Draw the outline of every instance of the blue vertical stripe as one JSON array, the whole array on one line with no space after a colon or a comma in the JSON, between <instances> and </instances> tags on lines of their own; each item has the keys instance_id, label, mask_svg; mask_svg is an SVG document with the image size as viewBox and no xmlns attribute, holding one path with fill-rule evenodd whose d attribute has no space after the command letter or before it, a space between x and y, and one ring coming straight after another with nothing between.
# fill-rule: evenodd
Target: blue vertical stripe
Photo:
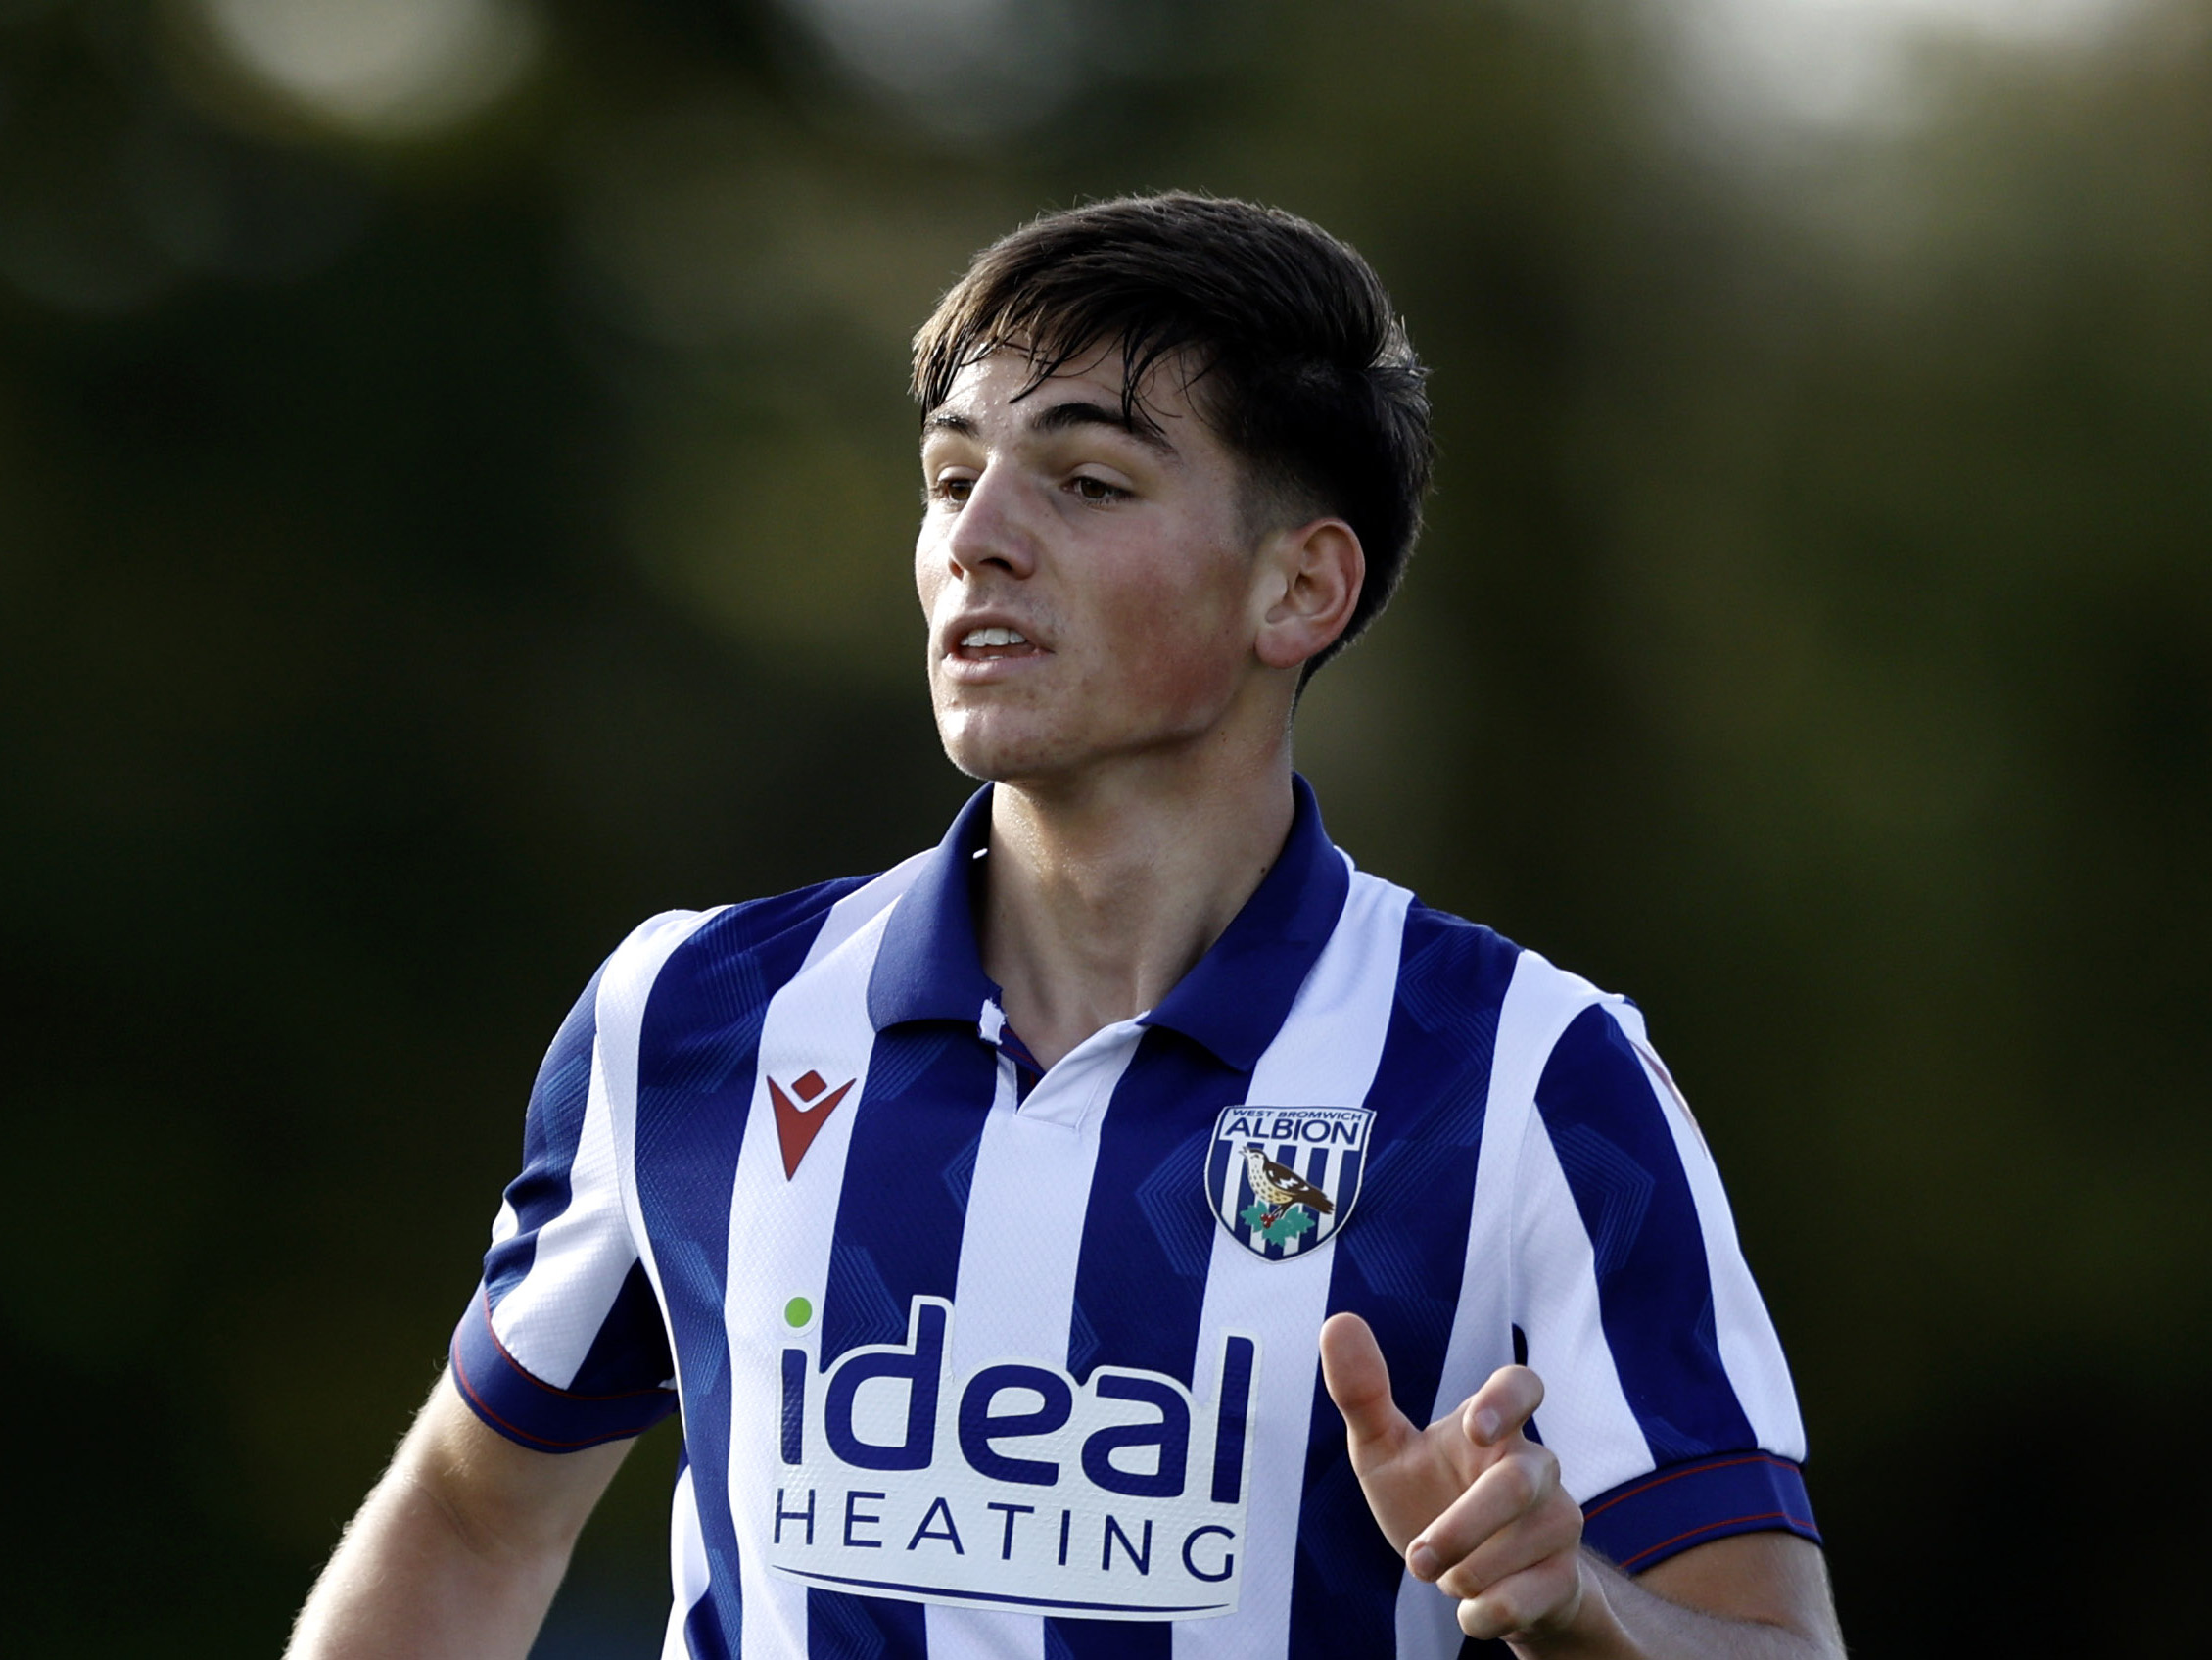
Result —
<instances>
[{"instance_id":1,"label":"blue vertical stripe","mask_svg":"<svg viewBox=\"0 0 2212 1660\"><path fill-rule=\"evenodd\" d=\"M1377 1074L1364 1103L1376 1115L1353 1210L1334 1235L1329 1312L1354 1311L1372 1326L1390 1369L1393 1397L1407 1414L1422 1422L1437 1391L1457 1306L1497 1020L1518 951L1491 931L1417 906L1406 920L1398 988ZM1294 1660L1336 1660L1342 1655L1390 1653L1401 1563L1374 1522L1349 1461L1341 1417L1317 1380L1306 1456L1305 1497L1300 1514L1290 1648Z\"/></svg>"},{"instance_id":2,"label":"blue vertical stripe","mask_svg":"<svg viewBox=\"0 0 2212 1660\"><path fill-rule=\"evenodd\" d=\"M642 1260L632 1265L598 1332L567 1388L579 1396L603 1396L665 1382L673 1373L666 1327Z\"/></svg>"},{"instance_id":3,"label":"blue vertical stripe","mask_svg":"<svg viewBox=\"0 0 2212 1660\"><path fill-rule=\"evenodd\" d=\"M968 1026L932 1021L905 1023L878 1034L852 1131L824 1292L819 1360L824 1372L842 1354L859 1346L905 1343L913 1298L954 1298L965 1219L965 1185L950 1178L954 1171L972 1168L995 1085L999 1054ZM925 1608L916 1603L809 1589L809 1660L919 1660L926 1654Z\"/></svg>"},{"instance_id":4,"label":"blue vertical stripe","mask_svg":"<svg viewBox=\"0 0 2212 1660\"><path fill-rule=\"evenodd\" d=\"M758 1044L769 997L800 969L833 902L861 884L856 878L729 910L707 922L668 959L655 983L640 1028L635 1134L635 1179L645 1229L652 1242L670 1327L683 1340L684 1431L711 1588L684 1621L686 1641L700 1660L723 1660L732 1651L741 1610L739 1553L727 1494L731 1399L724 1334L729 1199L754 1086Z\"/></svg>"},{"instance_id":5,"label":"blue vertical stripe","mask_svg":"<svg viewBox=\"0 0 2212 1660\"><path fill-rule=\"evenodd\" d=\"M570 1176L586 1112L596 1028L596 1001L604 967L602 963L567 1016L540 1065L525 1119L524 1167L504 1193L518 1219L519 1232L488 1251L483 1283L494 1306L527 1273L535 1257L537 1230L568 1209L571 1198Z\"/></svg>"},{"instance_id":6,"label":"blue vertical stripe","mask_svg":"<svg viewBox=\"0 0 2212 1660\"><path fill-rule=\"evenodd\" d=\"M682 1628L686 1653L692 1660L731 1660L730 1646L725 1638L717 1612L715 1587L726 1566L710 1553L708 1560L709 1578L701 1593L684 1615ZM688 1445L680 1447L675 1479L679 1484L689 1465ZM728 1563L729 1585L736 1585L734 1563Z\"/></svg>"},{"instance_id":7,"label":"blue vertical stripe","mask_svg":"<svg viewBox=\"0 0 2212 1660\"><path fill-rule=\"evenodd\" d=\"M1077 1268L1069 1336L1068 1369L1082 1382L1101 1363L1167 1374L1191 1383L1215 1227L1202 1184L1207 1148L1220 1108L1244 1101L1250 1079L1177 1032L1155 1027L1146 1033L1117 1085L1103 1123ZM1166 1660L1173 1643L1170 1624L1049 1618L1047 1653L1072 1660Z\"/></svg>"},{"instance_id":8,"label":"blue vertical stripe","mask_svg":"<svg viewBox=\"0 0 2212 1660\"><path fill-rule=\"evenodd\" d=\"M1626 1035L1602 1006L1593 1005L1573 1020L1554 1049L1536 1090L1536 1105L1592 1246L1602 1326L1627 1401L1658 1464L1759 1444L1719 1357L1702 1230L1691 1190L1662 1108Z\"/></svg>"}]
</instances>

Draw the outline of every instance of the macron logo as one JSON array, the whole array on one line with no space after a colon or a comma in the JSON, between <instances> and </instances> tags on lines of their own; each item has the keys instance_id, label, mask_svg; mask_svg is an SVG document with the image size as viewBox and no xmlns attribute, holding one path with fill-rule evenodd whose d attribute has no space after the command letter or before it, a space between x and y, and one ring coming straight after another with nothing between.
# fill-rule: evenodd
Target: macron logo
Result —
<instances>
[{"instance_id":1,"label":"macron logo","mask_svg":"<svg viewBox=\"0 0 2212 1660\"><path fill-rule=\"evenodd\" d=\"M803 1158L829 1115L857 1080L849 1080L831 1090L819 1071L811 1069L792 1083L789 1093L772 1077L768 1079L786 1180L792 1179Z\"/></svg>"}]
</instances>

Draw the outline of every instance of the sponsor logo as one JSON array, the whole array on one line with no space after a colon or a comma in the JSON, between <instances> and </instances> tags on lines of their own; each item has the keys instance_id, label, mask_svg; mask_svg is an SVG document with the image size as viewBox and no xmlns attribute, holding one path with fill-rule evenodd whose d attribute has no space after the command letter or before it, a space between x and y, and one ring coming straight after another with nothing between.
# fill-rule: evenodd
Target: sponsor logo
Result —
<instances>
[{"instance_id":1,"label":"sponsor logo","mask_svg":"<svg viewBox=\"0 0 2212 1660\"><path fill-rule=\"evenodd\" d=\"M1345 1224L1358 1194L1374 1114L1363 1108L1237 1105L1222 1109L1204 1164L1206 1201L1219 1221L1240 1244L1268 1260L1285 1260L1316 1250Z\"/></svg>"},{"instance_id":2,"label":"sponsor logo","mask_svg":"<svg viewBox=\"0 0 2212 1660\"><path fill-rule=\"evenodd\" d=\"M811 1069L793 1082L788 1093L772 1075L768 1080L786 1180L792 1179L803 1158L829 1115L857 1080L849 1080L831 1090L819 1071Z\"/></svg>"},{"instance_id":3,"label":"sponsor logo","mask_svg":"<svg viewBox=\"0 0 2212 1660\"><path fill-rule=\"evenodd\" d=\"M953 1304L926 1296L913 1300L905 1343L859 1347L821 1365L805 1334L780 1353L779 1475L759 1518L768 1568L780 1578L860 1594L1032 1613L1128 1620L1197 1619L1230 1614L1238 1608L1248 1480L1248 1420L1259 1355L1255 1338L1225 1335L1210 1399L1170 1375L1101 1365L1086 1379L1034 1360L1001 1358L961 1377L949 1369ZM785 1307L788 1324L812 1326L812 1304L795 1297Z\"/></svg>"}]
</instances>

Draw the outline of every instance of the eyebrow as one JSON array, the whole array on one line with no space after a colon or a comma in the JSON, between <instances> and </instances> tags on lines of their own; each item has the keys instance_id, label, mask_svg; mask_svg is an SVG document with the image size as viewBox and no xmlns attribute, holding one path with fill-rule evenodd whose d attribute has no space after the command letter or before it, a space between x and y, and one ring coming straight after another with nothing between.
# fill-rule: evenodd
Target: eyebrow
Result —
<instances>
[{"instance_id":1,"label":"eyebrow","mask_svg":"<svg viewBox=\"0 0 2212 1660\"><path fill-rule=\"evenodd\" d=\"M1114 407L1078 399L1042 406L1027 424L1034 433L1051 434L1099 425L1120 432L1165 457L1178 454L1173 444L1163 433L1143 424ZM940 433L972 438L979 432L974 422L964 415L940 411L928 416L921 425L924 438Z\"/></svg>"},{"instance_id":2,"label":"eyebrow","mask_svg":"<svg viewBox=\"0 0 2212 1660\"><path fill-rule=\"evenodd\" d=\"M1147 424L1142 424L1122 409L1085 401L1065 401L1046 406L1031 419L1032 430L1042 433L1055 433L1097 425L1119 431L1159 453L1171 456L1177 452L1165 434Z\"/></svg>"}]
</instances>

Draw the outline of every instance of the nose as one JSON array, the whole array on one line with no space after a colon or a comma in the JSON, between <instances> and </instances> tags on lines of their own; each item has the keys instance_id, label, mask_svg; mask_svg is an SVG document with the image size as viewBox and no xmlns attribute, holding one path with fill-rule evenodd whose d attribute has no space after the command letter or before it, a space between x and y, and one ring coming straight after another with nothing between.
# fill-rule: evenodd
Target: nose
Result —
<instances>
[{"instance_id":1,"label":"nose","mask_svg":"<svg viewBox=\"0 0 2212 1660\"><path fill-rule=\"evenodd\" d=\"M987 465L972 484L966 500L953 517L942 545L955 571L972 575L994 567L1015 578L1027 577L1036 569L1037 538L1022 497L1018 475L1003 467Z\"/></svg>"}]
</instances>

